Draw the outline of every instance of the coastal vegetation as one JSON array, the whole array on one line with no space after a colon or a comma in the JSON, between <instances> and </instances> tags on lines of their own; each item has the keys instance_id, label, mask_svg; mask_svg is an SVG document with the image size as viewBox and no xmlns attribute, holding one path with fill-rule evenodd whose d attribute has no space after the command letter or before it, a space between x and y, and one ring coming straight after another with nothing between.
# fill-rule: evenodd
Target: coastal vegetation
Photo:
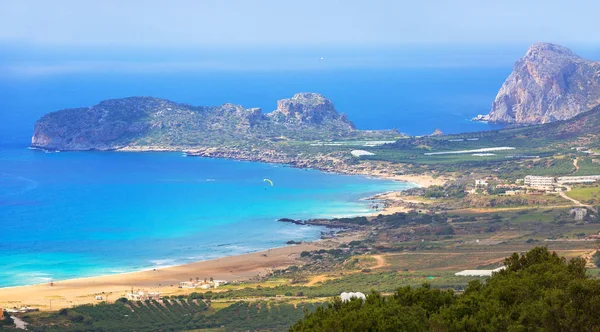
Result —
<instances>
[{"instance_id":1,"label":"coastal vegetation","mask_svg":"<svg viewBox=\"0 0 600 332\"><path fill-rule=\"evenodd\" d=\"M473 280L462 293L434 288L427 284L417 288L405 287L399 288L389 297L373 291L364 302L358 299L343 303L338 298L330 303L327 308L319 308L292 327L289 331L365 331L369 330L386 331L478 331L483 329L491 331L525 331L534 330L557 331L594 331L600 329L600 320L595 313L595 308L600 298L600 281L589 277L586 273L584 260L580 258L565 259L543 247L537 247L524 254L514 254L504 260L505 269L496 273L484 282Z\"/></svg>"},{"instance_id":2,"label":"coastal vegetation","mask_svg":"<svg viewBox=\"0 0 600 332\"><path fill-rule=\"evenodd\" d=\"M27 314L25 318L29 323L28 330L35 331L175 331L202 329L214 329L230 331L265 330L274 331L285 329L293 323L323 304L316 302L303 302L295 303L259 301L253 302L234 302L218 309L219 305L194 299L183 298L178 299L155 301L134 302L123 299L111 304L85 305L50 313L41 313Z\"/></svg>"}]
</instances>

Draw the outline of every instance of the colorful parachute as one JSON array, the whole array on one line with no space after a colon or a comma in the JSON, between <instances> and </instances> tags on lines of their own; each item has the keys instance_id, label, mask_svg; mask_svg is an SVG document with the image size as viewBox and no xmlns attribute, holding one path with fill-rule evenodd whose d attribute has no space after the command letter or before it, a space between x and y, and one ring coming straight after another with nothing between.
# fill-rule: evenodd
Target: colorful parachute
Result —
<instances>
[{"instance_id":1,"label":"colorful parachute","mask_svg":"<svg viewBox=\"0 0 600 332\"><path fill-rule=\"evenodd\" d=\"M269 182L272 187L274 185L272 181L270 179L266 178L262 181L267 182Z\"/></svg>"}]
</instances>

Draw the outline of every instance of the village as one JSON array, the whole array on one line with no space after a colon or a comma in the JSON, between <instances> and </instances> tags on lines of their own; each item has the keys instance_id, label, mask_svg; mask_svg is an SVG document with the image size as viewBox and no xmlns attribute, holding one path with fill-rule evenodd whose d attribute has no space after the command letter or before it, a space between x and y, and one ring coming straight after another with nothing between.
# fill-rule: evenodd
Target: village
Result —
<instances>
[{"instance_id":1,"label":"village","mask_svg":"<svg viewBox=\"0 0 600 332\"><path fill-rule=\"evenodd\" d=\"M576 176L559 176L561 177L527 175L522 179L518 179L512 183L507 183L493 177L488 177L475 180L474 184L468 185L465 191L469 194L474 195L492 192L500 196L533 195L558 195L574 203L578 206L570 210L576 220L583 220L588 214L588 210L598 214L597 208L591 205L587 205L568 196L566 193L572 190L572 185L592 185L600 182L600 175Z\"/></svg>"}]
</instances>

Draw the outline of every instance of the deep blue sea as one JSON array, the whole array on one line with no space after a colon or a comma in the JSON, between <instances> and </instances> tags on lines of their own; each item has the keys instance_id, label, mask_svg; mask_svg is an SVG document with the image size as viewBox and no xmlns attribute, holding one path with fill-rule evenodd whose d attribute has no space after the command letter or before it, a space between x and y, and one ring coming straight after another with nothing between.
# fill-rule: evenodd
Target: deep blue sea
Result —
<instances>
[{"instance_id":1,"label":"deep blue sea","mask_svg":"<svg viewBox=\"0 0 600 332\"><path fill-rule=\"evenodd\" d=\"M474 115L487 112L501 84L511 70L511 63L501 66L455 67L331 68L302 70L200 71L187 72L119 73L114 71L87 73L66 72L0 78L0 240L0 286L25 285L69 278L122 272L170 265L281 246L288 240L311 240L319 237L322 229L275 222L280 217L299 218L358 215L369 211L368 203L360 199L376 193L404 188L409 185L355 176L344 176L267 164L184 157L178 153L67 152L53 153L27 149L35 121L44 113L70 107L91 106L105 99L132 96L154 96L197 105L216 105L228 102L261 108L266 112L274 110L278 99L287 98L298 92L318 92L333 100L338 110L347 113L360 129L396 128L403 132L415 135L429 134L438 128L447 133L486 130L494 126L469 121ZM274 186L265 187L264 177L273 180Z\"/></svg>"},{"instance_id":2,"label":"deep blue sea","mask_svg":"<svg viewBox=\"0 0 600 332\"><path fill-rule=\"evenodd\" d=\"M387 129L394 128L412 135L430 134L438 128L445 133L454 133L486 130L497 126L471 121L472 117L488 112L498 90L510 72L512 67L447 68L352 69L258 72L208 72L168 74L161 73L145 74L117 74L113 73L82 75L70 74L28 77L14 80L3 80L0 76L0 138L6 143L21 145L30 140L34 122L45 113L66 108L92 106L106 99L134 96L154 96L194 105L220 105L227 102L261 108L266 112L275 111L277 99L289 98L299 92L318 92L332 100L339 112L347 113L350 119L361 129Z\"/></svg>"}]
</instances>

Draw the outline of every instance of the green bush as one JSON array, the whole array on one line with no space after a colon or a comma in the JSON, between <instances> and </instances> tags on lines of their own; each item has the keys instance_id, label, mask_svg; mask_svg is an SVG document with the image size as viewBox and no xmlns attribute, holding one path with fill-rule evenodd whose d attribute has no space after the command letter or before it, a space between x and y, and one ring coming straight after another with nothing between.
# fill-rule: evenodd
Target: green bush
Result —
<instances>
[{"instance_id":1,"label":"green bush","mask_svg":"<svg viewBox=\"0 0 600 332\"><path fill-rule=\"evenodd\" d=\"M584 258L576 258L569 261L544 247L537 247L522 255L514 254L505 260L506 269L491 276L485 284L478 280L473 280L461 295L449 290L432 289L428 284L418 288L403 287L399 289L391 296L385 297L373 291L364 303L360 299L343 303L338 299L326 308L320 308L293 326L290 331L480 331L484 326L486 331L600 331L600 318L595 311L600 300L600 280L590 278L586 274Z\"/></svg>"}]
</instances>

